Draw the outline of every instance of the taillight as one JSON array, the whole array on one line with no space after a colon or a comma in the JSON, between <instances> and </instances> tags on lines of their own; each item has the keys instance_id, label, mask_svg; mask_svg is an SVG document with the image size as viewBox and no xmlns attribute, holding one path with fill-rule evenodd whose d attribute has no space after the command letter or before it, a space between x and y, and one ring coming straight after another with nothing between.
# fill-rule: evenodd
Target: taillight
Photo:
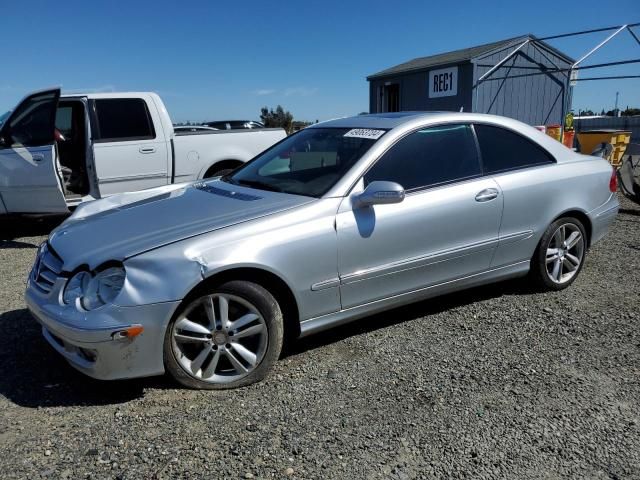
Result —
<instances>
[{"instance_id":1,"label":"taillight","mask_svg":"<svg viewBox=\"0 0 640 480\"><path fill-rule=\"evenodd\" d=\"M617 172L615 168L612 168L612 171L610 179L609 186L610 192L614 193L617 191L618 185Z\"/></svg>"}]
</instances>

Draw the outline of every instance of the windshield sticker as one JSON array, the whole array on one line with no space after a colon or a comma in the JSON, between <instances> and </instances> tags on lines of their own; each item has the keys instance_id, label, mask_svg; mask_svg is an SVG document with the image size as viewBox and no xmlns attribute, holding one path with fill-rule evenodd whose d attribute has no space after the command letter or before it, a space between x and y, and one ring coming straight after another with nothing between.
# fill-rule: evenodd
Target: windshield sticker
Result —
<instances>
[{"instance_id":1,"label":"windshield sticker","mask_svg":"<svg viewBox=\"0 0 640 480\"><path fill-rule=\"evenodd\" d=\"M376 140L380 138L385 132L385 130L367 129L353 129L343 135L345 136L343 137L363 138Z\"/></svg>"}]
</instances>

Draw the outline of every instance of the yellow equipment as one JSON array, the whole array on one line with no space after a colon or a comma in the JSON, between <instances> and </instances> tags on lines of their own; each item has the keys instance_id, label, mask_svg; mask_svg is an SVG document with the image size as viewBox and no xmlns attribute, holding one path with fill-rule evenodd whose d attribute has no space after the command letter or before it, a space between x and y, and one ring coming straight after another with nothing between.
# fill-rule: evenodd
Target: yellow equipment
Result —
<instances>
[{"instance_id":1,"label":"yellow equipment","mask_svg":"<svg viewBox=\"0 0 640 480\"><path fill-rule=\"evenodd\" d=\"M631 136L631 132L625 131L602 129L604 130L598 130L584 131L577 134L580 145L580 152L584 154L590 154L599 146L603 143L607 143L611 145L613 149L610 155L606 158L614 167L619 168L622 163L622 158L630 141Z\"/></svg>"}]
</instances>

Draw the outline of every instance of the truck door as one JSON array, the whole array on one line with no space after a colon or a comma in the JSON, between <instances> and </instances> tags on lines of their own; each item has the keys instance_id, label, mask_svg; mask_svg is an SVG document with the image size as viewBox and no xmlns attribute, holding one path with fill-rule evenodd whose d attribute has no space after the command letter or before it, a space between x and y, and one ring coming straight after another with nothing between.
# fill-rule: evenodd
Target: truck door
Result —
<instances>
[{"instance_id":1,"label":"truck door","mask_svg":"<svg viewBox=\"0 0 640 480\"><path fill-rule=\"evenodd\" d=\"M135 97L125 98L100 98L91 100L93 143L93 157L101 196L124 192L133 191L169 184L169 176L170 153L157 111L154 105L149 106L143 98Z\"/></svg>"},{"instance_id":2,"label":"truck door","mask_svg":"<svg viewBox=\"0 0 640 480\"><path fill-rule=\"evenodd\" d=\"M0 195L8 213L63 213L68 212L58 170L54 135L56 111L60 95L60 89L51 89L30 94L20 102L16 108L0 128Z\"/></svg>"}]
</instances>

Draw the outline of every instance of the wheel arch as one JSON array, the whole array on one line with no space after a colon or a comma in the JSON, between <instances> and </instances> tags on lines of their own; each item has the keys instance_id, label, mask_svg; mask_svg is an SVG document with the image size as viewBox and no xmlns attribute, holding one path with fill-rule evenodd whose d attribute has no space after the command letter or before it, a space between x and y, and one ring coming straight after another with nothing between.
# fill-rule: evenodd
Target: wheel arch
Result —
<instances>
[{"instance_id":1,"label":"wheel arch","mask_svg":"<svg viewBox=\"0 0 640 480\"><path fill-rule=\"evenodd\" d=\"M581 221L584 227L586 232L587 242L587 248L589 248L591 244L591 239L593 227L590 217L583 211L578 209L569 209L558 215L554 218L550 224L561 218L566 217L573 217Z\"/></svg>"},{"instance_id":2,"label":"wheel arch","mask_svg":"<svg viewBox=\"0 0 640 480\"><path fill-rule=\"evenodd\" d=\"M229 168L234 169L246 162L236 159L226 159L224 160L220 160L213 163L204 168L200 176L200 179L207 178L211 176L217 170Z\"/></svg>"},{"instance_id":3,"label":"wheel arch","mask_svg":"<svg viewBox=\"0 0 640 480\"><path fill-rule=\"evenodd\" d=\"M203 280L192 288L184 298L177 310L176 314L186 305L199 296L204 294L211 289L230 281L235 280L246 281L258 284L270 292L275 298L281 308L284 322L284 344L299 337L301 332L298 302L291 288L280 276L270 271L256 267L233 267L228 269L217 272Z\"/></svg>"}]
</instances>

